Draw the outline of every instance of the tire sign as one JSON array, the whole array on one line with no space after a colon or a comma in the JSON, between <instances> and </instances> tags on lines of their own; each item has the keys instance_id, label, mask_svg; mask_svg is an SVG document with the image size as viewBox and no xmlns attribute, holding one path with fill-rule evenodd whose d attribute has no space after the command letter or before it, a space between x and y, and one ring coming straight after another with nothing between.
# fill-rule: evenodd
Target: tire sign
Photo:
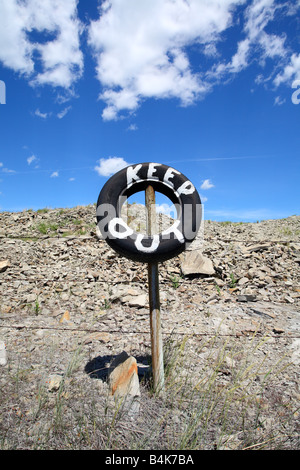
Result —
<instances>
[{"instance_id":1,"label":"tire sign","mask_svg":"<svg viewBox=\"0 0 300 470\"><path fill-rule=\"evenodd\" d=\"M154 388L157 394L164 391L163 347L161 325L159 291L158 263L174 257L183 252L196 236L200 226L202 215L202 210L200 198L194 186L183 174L171 167L157 163L141 163L122 169L109 179L103 187L97 200L97 224L102 235L110 247L120 254L132 260L148 264L148 276L151 338L152 358L152 368ZM121 208L128 197L140 191L145 191L145 196L147 212L147 234L137 233L131 228L127 224L121 216ZM162 193L172 201L177 211L177 217L172 226L158 234L154 231L153 216L150 206L155 203L155 191Z\"/></svg>"},{"instance_id":2,"label":"tire sign","mask_svg":"<svg viewBox=\"0 0 300 470\"><path fill-rule=\"evenodd\" d=\"M178 255L185 250L187 246L196 236L200 226L202 215L202 208L199 195L193 184L183 174L171 167L157 163L141 163L122 169L109 179L103 187L100 193L97 204L97 224L102 235L109 245L118 253L132 260L142 262L164 261ZM169 198L175 206L177 211L177 218L172 226L158 234L149 235L135 232L121 217L121 207L128 197L137 192L145 190L150 185L156 190Z\"/></svg>"}]
</instances>

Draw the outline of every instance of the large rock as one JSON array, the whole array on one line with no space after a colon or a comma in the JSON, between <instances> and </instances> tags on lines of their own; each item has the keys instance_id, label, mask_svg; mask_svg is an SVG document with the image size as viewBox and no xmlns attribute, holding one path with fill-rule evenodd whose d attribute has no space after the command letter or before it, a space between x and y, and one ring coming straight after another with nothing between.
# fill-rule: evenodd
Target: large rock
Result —
<instances>
[{"instance_id":1,"label":"large rock","mask_svg":"<svg viewBox=\"0 0 300 470\"><path fill-rule=\"evenodd\" d=\"M110 302L114 302L119 299L122 303L128 304L130 306L139 308L144 307L148 305L148 295L140 290L138 289L134 289L129 286L120 286L112 289L110 296Z\"/></svg>"},{"instance_id":2,"label":"large rock","mask_svg":"<svg viewBox=\"0 0 300 470\"><path fill-rule=\"evenodd\" d=\"M126 303L130 306L139 308L144 307L148 304L148 295L146 294L139 294L141 295L131 296L129 295L122 298L122 302Z\"/></svg>"},{"instance_id":3,"label":"large rock","mask_svg":"<svg viewBox=\"0 0 300 470\"><path fill-rule=\"evenodd\" d=\"M183 275L199 274L208 275L215 275L215 270L212 261L206 257L202 255L202 253L198 250L190 251L185 253L181 258L181 268Z\"/></svg>"},{"instance_id":4,"label":"large rock","mask_svg":"<svg viewBox=\"0 0 300 470\"><path fill-rule=\"evenodd\" d=\"M46 381L47 387L48 387L48 391L51 392L58 391L60 388L62 384L63 380L63 376L58 374L51 374Z\"/></svg>"},{"instance_id":5,"label":"large rock","mask_svg":"<svg viewBox=\"0 0 300 470\"><path fill-rule=\"evenodd\" d=\"M0 263L0 272L4 272L9 266L10 264L8 259L4 259L6 260L1 260Z\"/></svg>"},{"instance_id":6,"label":"large rock","mask_svg":"<svg viewBox=\"0 0 300 470\"><path fill-rule=\"evenodd\" d=\"M117 403L122 405L124 410L131 416L137 414L139 411L139 407L140 389L139 384L137 362L134 357L130 356L124 351L115 358L111 365L111 370L109 374L108 380L110 395L112 395Z\"/></svg>"},{"instance_id":7,"label":"large rock","mask_svg":"<svg viewBox=\"0 0 300 470\"><path fill-rule=\"evenodd\" d=\"M7 363L6 347L4 341L0 341L0 365L5 366Z\"/></svg>"}]
</instances>

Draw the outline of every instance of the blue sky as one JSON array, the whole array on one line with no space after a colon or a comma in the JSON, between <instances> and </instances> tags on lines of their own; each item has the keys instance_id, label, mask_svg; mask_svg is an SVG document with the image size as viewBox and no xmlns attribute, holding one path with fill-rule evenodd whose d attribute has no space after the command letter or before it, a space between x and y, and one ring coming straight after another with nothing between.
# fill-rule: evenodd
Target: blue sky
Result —
<instances>
[{"instance_id":1,"label":"blue sky","mask_svg":"<svg viewBox=\"0 0 300 470\"><path fill-rule=\"evenodd\" d=\"M43 0L0 0L0 211L20 211L26 209L72 207L96 202L101 188L110 175L126 165L149 161L168 164L186 175L196 187L204 204L204 218L214 220L253 221L286 217L299 213L300 85L300 1L251 0L144 0Z\"/></svg>"}]
</instances>

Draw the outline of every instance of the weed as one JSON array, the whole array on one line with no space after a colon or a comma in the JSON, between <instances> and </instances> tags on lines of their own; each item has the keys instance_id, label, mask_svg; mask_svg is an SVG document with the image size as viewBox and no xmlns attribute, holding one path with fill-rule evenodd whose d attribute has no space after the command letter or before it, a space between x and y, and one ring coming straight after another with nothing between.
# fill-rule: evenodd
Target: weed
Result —
<instances>
[{"instance_id":1,"label":"weed","mask_svg":"<svg viewBox=\"0 0 300 470\"><path fill-rule=\"evenodd\" d=\"M63 233L62 236L63 238L66 237L73 235L73 232L71 231L67 231Z\"/></svg>"},{"instance_id":2,"label":"weed","mask_svg":"<svg viewBox=\"0 0 300 470\"><path fill-rule=\"evenodd\" d=\"M283 235L288 236L292 236L293 234L292 230L291 229L287 227L282 227L284 228L280 229L280 233Z\"/></svg>"},{"instance_id":3,"label":"weed","mask_svg":"<svg viewBox=\"0 0 300 470\"><path fill-rule=\"evenodd\" d=\"M219 296L220 294L221 296L221 291L219 286L217 286L219 285L215 283L215 286Z\"/></svg>"},{"instance_id":4,"label":"weed","mask_svg":"<svg viewBox=\"0 0 300 470\"><path fill-rule=\"evenodd\" d=\"M38 208L37 213L48 213L49 209L47 208L41 208L43 209L39 209Z\"/></svg>"},{"instance_id":5,"label":"weed","mask_svg":"<svg viewBox=\"0 0 300 470\"><path fill-rule=\"evenodd\" d=\"M25 356L20 357L20 365L13 369L14 363L2 372L8 376L3 384L6 388L1 390L0 449L39 449L158 450L197 450L288 449L297 447L296 433L293 427L295 410L294 405L286 400L276 385L281 373L287 366L283 359L268 367L265 346L269 342L269 337L259 337L257 333L243 342L220 336L221 324L213 336L207 336L196 342L193 335L179 339L175 331L164 340L165 391L159 395L155 394L149 381L143 380L140 384L141 397L139 415L133 420L129 417L121 403L108 396L108 388L102 379L82 374L82 365L87 354L84 344L77 346L65 366L63 377L58 390L49 392L42 380L35 385L36 368L28 367L24 363ZM51 354L46 354L50 365L52 361Z\"/></svg>"},{"instance_id":6,"label":"weed","mask_svg":"<svg viewBox=\"0 0 300 470\"><path fill-rule=\"evenodd\" d=\"M230 276L230 280L231 280L230 284L230 288L235 288L237 283L237 279L235 277L233 273L231 273Z\"/></svg>"},{"instance_id":7,"label":"weed","mask_svg":"<svg viewBox=\"0 0 300 470\"><path fill-rule=\"evenodd\" d=\"M48 231L56 231L58 228L58 224L50 222L50 223L41 222L37 227L37 230L44 235L48 233Z\"/></svg>"},{"instance_id":8,"label":"weed","mask_svg":"<svg viewBox=\"0 0 300 470\"><path fill-rule=\"evenodd\" d=\"M179 286L180 278L178 276L174 275L170 276L169 278L171 281L173 289L177 289Z\"/></svg>"},{"instance_id":9,"label":"weed","mask_svg":"<svg viewBox=\"0 0 300 470\"><path fill-rule=\"evenodd\" d=\"M83 226L80 230L76 231L76 234L81 235L86 235L87 231L85 226Z\"/></svg>"},{"instance_id":10,"label":"weed","mask_svg":"<svg viewBox=\"0 0 300 470\"><path fill-rule=\"evenodd\" d=\"M38 299L36 299L34 309L35 315L38 315L39 314L41 309L39 304Z\"/></svg>"},{"instance_id":11,"label":"weed","mask_svg":"<svg viewBox=\"0 0 300 470\"><path fill-rule=\"evenodd\" d=\"M48 226L44 223L40 223L37 227L37 229L40 233L45 234L47 234L48 228Z\"/></svg>"},{"instance_id":12,"label":"weed","mask_svg":"<svg viewBox=\"0 0 300 470\"><path fill-rule=\"evenodd\" d=\"M209 318L212 314L210 310L206 307L205 306L204 312L204 316L207 318Z\"/></svg>"}]
</instances>

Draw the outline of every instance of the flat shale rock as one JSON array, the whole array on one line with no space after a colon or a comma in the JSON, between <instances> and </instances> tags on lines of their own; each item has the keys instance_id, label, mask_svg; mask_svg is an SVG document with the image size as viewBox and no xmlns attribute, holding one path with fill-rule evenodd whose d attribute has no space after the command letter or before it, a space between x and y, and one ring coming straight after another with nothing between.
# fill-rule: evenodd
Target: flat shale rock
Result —
<instances>
[{"instance_id":1,"label":"flat shale rock","mask_svg":"<svg viewBox=\"0 0 300 470\"><path fill-rule=\"evenodd\" d=\"M141 394L140 392L137 362L134 357L130 356L124 351L116 357L115 357L111 364L108 380L110 394L113 396L117 404L121 403L129 415L134 415L138 413L139 409L139 399Z\"/></svg>"},{"instance_id":2,"label":"flat shale rock","mask_svg":"<svg viewBox=\"0 0 300 470\"><path fill-rule=\"evenodd\" d=\"M4 366L8 363L7 362L6 346L4 342L4 341L0 341L0 366Z\"/></svg>"},{"instance_id":3,"label":"flat shale rock","mask_svg":"<svg viewBox=\"0 0 300 470\"><path fill-rule=\"evenodd\" d=\"M0 273L4 272L9 266L10 264L8 259L4 260L0 260Z\"/></svg>"},{"instance_id":4,"label":"flat shale rock","mask_svg":"<svg viewBox=\"0 0 300 470\"><path fill-rule=\"evenodd\" d=\"M185 254L181 256L182 261L181 264L181 268L183 275L199 274L208 275L215 275L215 270L212 262L208 257L203 256L200 250L196 250L194 251L189 251L185 253Z\"/></svg>"}]
</instances>

